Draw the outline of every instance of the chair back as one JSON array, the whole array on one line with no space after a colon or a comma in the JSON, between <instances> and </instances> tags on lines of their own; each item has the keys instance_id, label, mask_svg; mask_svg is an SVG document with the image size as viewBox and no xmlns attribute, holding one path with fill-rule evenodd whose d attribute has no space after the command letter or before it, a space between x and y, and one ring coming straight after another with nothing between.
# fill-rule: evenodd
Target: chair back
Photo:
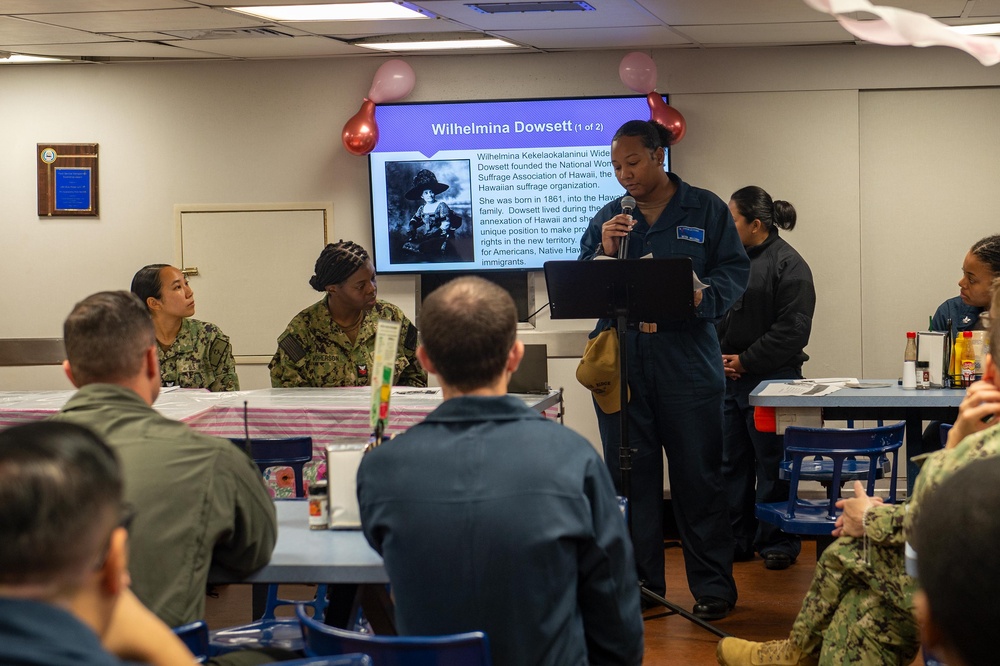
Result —
<instances>
[{"instance_id":1,"label":"chair back","mask_svg":"<svg viewBox=\"0 0 1000 666\"><path fill-rule=\"evenodd\" d=\"M330 626L310 617L302 606L298 606L296 612L305 640L305 651L307 655L314 656L349 653L362 653L371 656L373 666L491 666L488 638L482 631L430 637L400 636L386 636L358 633Z\"/></svg>"},{"instance_id":2,"label":"chair back","mask_svg":"<svg viewBox=\"0 0 1000 666\"><path fill-rule=\"evenodd\" d=\"M250 439L250 455L260 470L262 474L270 467L279 467L286 466L292 468L295 481L295 497L304 497L304 465L312 461L313 451L313 442L311 437L294 437L279 439ZM246 444L246 440L242 438L231 438L232 442L243 448Z\"/></svg>"},{"instance_id":3,"label":"chair back","mask_svg":"<svg viewBox=\"0 0 1000 666\"><path fill-rule=\"evenodd\" d=\"M176 636L178 636L195 657L197 663L203 663L209 658L209 632L207 624L204 620L199 620L172 629Z\"/></svg>"},{"instance_id":4,"label":"chair back","mask_svg":"<svg viewBox=\"0 0 1000 666\"><path fill-rule=\"evenodd\" d=\"M346 654L342 655L317 657L307 657L299 659L288 660L276 662L270 662L263 666L373 666L373 663L368 655L362 654Z\"/></svg>"},{"instance_id":5,"label":"chair back","mask_svg":"<svg viewBox=\"0 0 1000 666\"><path fill-rule=\"evenodd\" d=\"M885 502L894 503L896 499L899 461L898 452L904 441L905 421L897 424L872 428L848 429L788 427L785 432L784 447L791 464L789 497L787 501L758 504L756 512L759 519L777 525L785 532L803 534L828 535L839 512L835 505L839 498L846 460L861 457L868 457L868 464L864 467L868 495L874 495L875 482L881 471L880 459L891 456L889 495ZM800 480L807 477L803 472L804 460L817 456L832 461L828 499L821 503L800 499L798 493Z\"/></svg>"},{"instance_id":6,"label":"chair back","mask_svg":"<svg viewBox=\"0 0 1000 666\"><path fill-rule=\"evenodd\" d=\"M939 430L941 446L943 448L947 446L948 437L953 424L942 423L939 427Z\"/></svg>"}]
</instances>

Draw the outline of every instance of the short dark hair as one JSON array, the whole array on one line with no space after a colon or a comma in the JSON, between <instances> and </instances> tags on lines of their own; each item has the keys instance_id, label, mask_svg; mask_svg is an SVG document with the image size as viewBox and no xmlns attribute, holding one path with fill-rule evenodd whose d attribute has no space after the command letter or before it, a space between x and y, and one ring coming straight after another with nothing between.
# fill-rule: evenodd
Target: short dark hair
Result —
<instances>
[{"instance_id":1,"label":"short dark hair","mask_svg":"<svg viewBox=\"0 0 1000 666\"><path fill-rule=\"evenodd\" d=\"M676 136L667 128L654 120L632 120L625 123L617 130L613 137L613 142L624 136L639 137L642 143L647 149L654 151L659 148L665 148L673 144Z\"/></svg>"},{"instance_id":2,"label":"short dark hair","mask_svg":"<svg viewBox=\"0 0 1000 666\"><path fill-rule=\"evenodd\" d=\"M370 259L369 255L365 249L352 241L341 240L336 243L327 244L315 263L314 274L308 283L317 291L325 291L327 286L341 283L366 264Z\"/></svg>"},{"instance_id":3,"label":"short dark hair","mask_svg":"<svg viewBox=\"0 0 1000 666\"><path fill-rule=\"evenodd\" d=\"M100 555L99 549L106 544L107 535L116 523L122 504L123 480L116 454L93 432L79 425L57 422L37 422L13 427L0 432L0 508L0 584L20 585L50 582L54 576L86 566Z\"/></svg>"},{"instance_id":4,"label":"short dark hair","mask_svg":"<svg viewBox=\"0 0 1000 666\"><path fill-rule=\"evenodd\" d=\"M987 666L996 663L996 650L992 633L1000 622L1000 561L997 550L1000 539L1000 515L996 512L1000 502L1000 457L995 456L974 461L951 475L922 502L914 527L912 544L916 550L919 581L927 597L933 620L944 636L948 646L955 651L967 666Z\"/></svg>"},{"instance_id":5,"label":"short dark hair","mask_svg":"<svg viewBox=\"0 0 1000 666\"><path fill-rule=\"evenodd\" d=\"M735 204L738 211L749 223L758 218L768 232L776 226L782 229L791 230L795 227L797 216L795 209L789 202L782 200L774 200L764 189L757 186L748 186L740 189L732 194L731 199Z\"/></svg>"},{"instance_id":6,"label":"short dark hair","mask_svg":"<svg viewBox=\"0 0 1000 666\"><path fill-rule=\"evenodd\" d=\"M131 283L130 289L140 300L146 306L147 300L150 297L160 300L162 297L162 284L161 273L162 269L168 267L170 264L152 264L145 266L135 273Z\"/></svg>"},{"instance_id":7,"label":"short dark hair","mask_svg":"<svg viewBox=\"0 0 1000 666\"><path fill-rule=\"evenodd\" d=\"M114 383L132 377L141 370L144 352L156 343L155 330L149 312L134 293L123 291L98 292L76 304L64 324L64 342L68 360L78 386L98 382Z\"/></svg>"},{"instance_id":8,"label":"short dark hair","mask_svg":"<svg viewBox=\"0 0 1000 666\"><path fill-rule=\"evenodd\" d=\"M423 346L443 381L461 391L471 391L488 385L496 380L505 369L509 353L516 340L517 314L513 299L503 288L482 278L469 276L455 279L434 290L422 303L420 318Z\"/></svg>"}]
</instances>

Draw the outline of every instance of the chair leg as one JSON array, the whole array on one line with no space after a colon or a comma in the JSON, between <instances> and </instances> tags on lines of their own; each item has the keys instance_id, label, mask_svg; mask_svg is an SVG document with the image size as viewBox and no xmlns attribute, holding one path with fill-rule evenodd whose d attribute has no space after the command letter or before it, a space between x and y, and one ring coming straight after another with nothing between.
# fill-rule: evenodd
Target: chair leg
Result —
<instances>
[{"instance_id":1,"label":"chair leg","mask_svg":"<svg viewBox=\"0 0 1000 666\"><path fill-rule=\"evenodd\" d=\"M816 556L818 560L824 550L834 542L837 539L831 535L820 535L816 537Z\"/></svg>"},{"instance_id":2,"label":"chair leg","mask_svg":"<svg viewBox=\"0 0 1000 666\"><path fill-rule=\"evenodd\" d=\"M393 604L385 585L379 584L364 584L359 587L359 596L361 600L361 607L365 610L365 615L375 634L382 635L397 635L394 620Z\"/></svg>"},{"instance_id":3,"label":"chair leg","mask_svg":"<svg viewBox=\"0 0 1000 666\"><path fill-rule=\"evenodd\" d=\"M252 585L252 616L251 620L256 620L262 617L265 613L269 591L269 584L256 583Z\"/></svg>"}]
</instances>

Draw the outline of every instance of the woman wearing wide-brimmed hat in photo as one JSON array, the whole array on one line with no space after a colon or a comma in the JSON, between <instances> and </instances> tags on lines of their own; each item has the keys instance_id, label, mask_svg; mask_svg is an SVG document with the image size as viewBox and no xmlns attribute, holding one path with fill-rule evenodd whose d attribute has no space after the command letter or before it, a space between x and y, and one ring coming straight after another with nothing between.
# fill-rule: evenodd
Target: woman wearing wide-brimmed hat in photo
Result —
<instances>
[{"instance_id":1,"label":"woman wearing wide-brimmed hat in photo","mask_svg":"<svg viewBox=\"0 0 1000 666\"><path fill-rule=\"evenodd\" d=\"M429 259L442 260L458 260L457 253L451 241L457 228L461 223L461 217L452 213L450 208L445 202L437 200L437 196L449 188L447 184L439 182L432 171L424 169L418 172L413 180L413 187L404 194L404 198L413 201L423 201L409 221L409 232L404 246L406 250L424 255Z\"/></svg>"}]
</instances>

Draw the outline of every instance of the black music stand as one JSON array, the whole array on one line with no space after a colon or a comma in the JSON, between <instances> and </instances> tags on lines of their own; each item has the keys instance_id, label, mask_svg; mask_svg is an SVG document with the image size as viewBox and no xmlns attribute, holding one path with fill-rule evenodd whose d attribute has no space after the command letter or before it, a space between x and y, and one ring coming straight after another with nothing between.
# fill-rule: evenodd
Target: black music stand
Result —
<instances>
[{"instance_id":1,"label":"black music stand","mask_svg":"<svg viewBox=\"0 0 1000 666\"><path fill-rule=\"evenodd\" d=\"M574 261L551 261L543 263L552 319L615 319L618 333L621 402L619 458L622 494L631 502L630 479L633 449L628 445L628 385L626 331L629 323L648 322L665 323L682 321L694 317L692 262L689 258ZM668 615L677 614L722 638L730 635L644 587L640 581L640 595L668 609ZM628 529L632 530L632 512L628 511Z\"/></svg>"}]
</instances>

